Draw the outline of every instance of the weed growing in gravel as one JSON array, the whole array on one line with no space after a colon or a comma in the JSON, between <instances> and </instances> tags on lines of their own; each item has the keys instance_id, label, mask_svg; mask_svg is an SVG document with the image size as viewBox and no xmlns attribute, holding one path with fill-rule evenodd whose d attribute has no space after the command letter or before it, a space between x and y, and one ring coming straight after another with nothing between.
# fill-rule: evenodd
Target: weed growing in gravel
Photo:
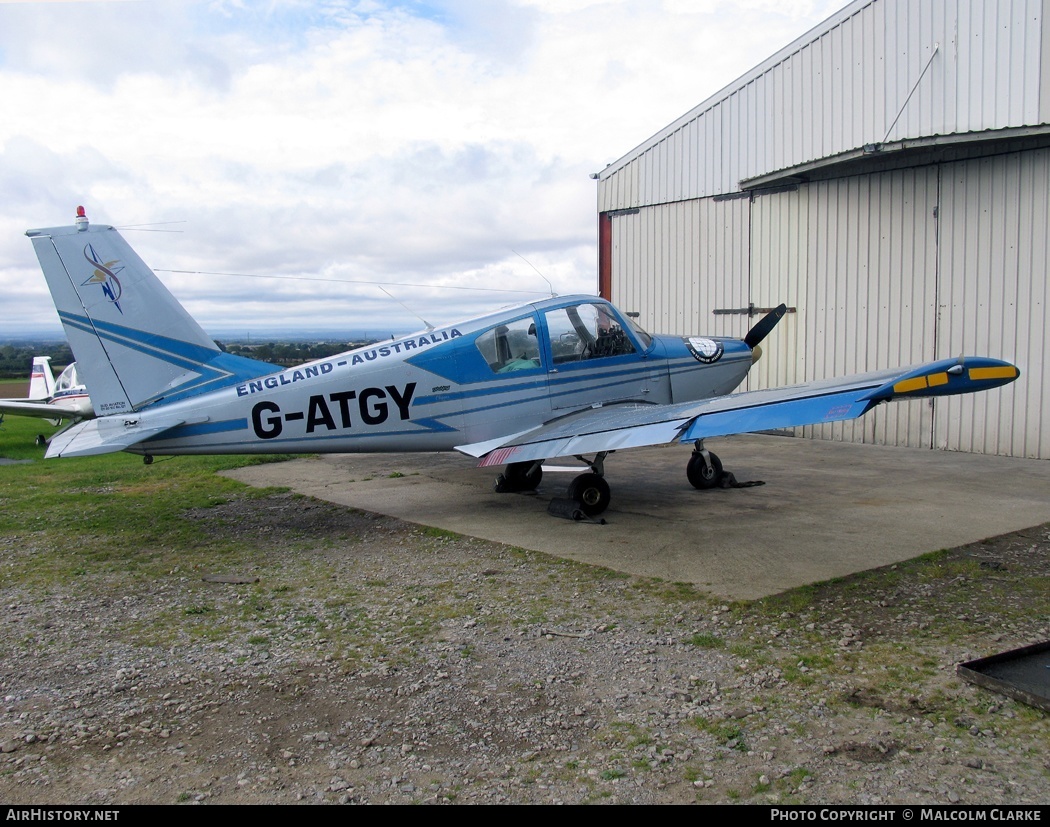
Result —
<instances>
[{"instance_id":1,"label":"weed growing in gravel","mask_svg":"<svg viewBox=\"0 0 1050 827\"><path fill-rule=\"evenodd\" d=\"M714 720L697 716L691 719L691 723L701 731L710 734L717 743L728 748L744 752L748 750L744 737L744 732L737 721L724 719L720 720Z\"/></svg>"},{"instance_id":2,"label":"weed growing in gravel","mask_svg":"<svg viewBox=\"0 0 1050 827\"><path fill-rule=\"evenodd\" d=\"M459 539L463 536L458 533L442 529L431 527L426 527L421 530L422 535L431 538L451 540Z\"/></svg>"},{"instance_id":3,"label":"weed growing in gravel","mask_svg":"<svg viewBox=\"0 0 1050 827\"><path fill-rule=\"evenodd\" d=\"M785 776L780 780L786 790L795 790L803 783L813 778L813 773L805 767L798 767L793 769Z\"/></svg>"},{"instance_id":4,"label":"weed growing in gravel","mask_svg":"<svg viewBox=\"0 0 1050 827\"><path fill-rule=\"evenodd\" d=\"M815 653L817 654L793 655L782 658L780 662L781 672L785 680L802 687L812 686L820 679L822 679L822 674L834 665L834 659L829 653Z\"/></svg>"},{"instance_id":5,"label":"weed growing in gravel","mask_svg":"<svg viewBox=\"0 0 1050 827\"><path fill-rule=\"evenodd\" d=\"M700 648L711 649L723 649L727 646L725 640L713 634L707 633L696 633L685 639L686 643Z\"/></svg>"},{"instance_id":6,"label":"weed growing in gravel","mask_svg":"<svg viewBox=\"0 0 1050 827\"><path fill-rule=\"evenodd\" d=\"M729 652L741 660L737 665L737 669L743 671L749 671L765 665L769 662L763 650L763 644L757 642L737 640L728 646Z\"/></svg>"}]
</instances>

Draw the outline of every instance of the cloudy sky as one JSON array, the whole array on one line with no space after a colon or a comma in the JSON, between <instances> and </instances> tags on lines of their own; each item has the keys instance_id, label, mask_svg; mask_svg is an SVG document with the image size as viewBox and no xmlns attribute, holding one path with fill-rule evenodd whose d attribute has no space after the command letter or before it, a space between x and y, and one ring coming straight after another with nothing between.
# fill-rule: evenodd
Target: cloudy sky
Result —
<instances>
[{"instance_id":1,"label":"cloudy sky","mask_svg":"<svg viewBox=\"0 0 1050 827\"><path fill-rule=\"evenodd\" d=\"M211 335L229 337L304 328L380 336L445 323L541 295L596 292L596 183L589 177L840 9L847 0L213 0L147 0L0 2L0 339L35 329L59 330L57 318L25 229L69 224L81 203L94 223L115 224Z\"/></svg>"}]
</instances>

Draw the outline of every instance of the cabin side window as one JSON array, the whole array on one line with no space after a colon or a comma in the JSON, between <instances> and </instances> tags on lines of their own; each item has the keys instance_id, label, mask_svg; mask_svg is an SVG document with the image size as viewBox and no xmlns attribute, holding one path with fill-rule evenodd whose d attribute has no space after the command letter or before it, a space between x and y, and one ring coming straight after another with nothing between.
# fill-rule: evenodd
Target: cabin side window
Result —
<instances>
[{"instance_id":1,"label":"cabin side window","mask_svg":"<svg viewBox=\"0 0 1050 827\"><path fill-rule=\"evenodd\" d=\"M492 371L499 374L539 368L541 363L535 322L531 316L510 322L502 323L480 335L476 341L477 347Z\"/></svg>"}]
</instances>

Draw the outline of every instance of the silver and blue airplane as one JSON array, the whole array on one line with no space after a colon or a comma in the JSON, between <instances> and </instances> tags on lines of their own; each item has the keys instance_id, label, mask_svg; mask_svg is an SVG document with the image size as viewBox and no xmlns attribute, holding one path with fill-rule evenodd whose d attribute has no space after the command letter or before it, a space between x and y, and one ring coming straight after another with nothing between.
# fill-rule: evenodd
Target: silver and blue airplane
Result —
<instances>
[{"instance_id":1,"label":"silver and blue airplane","mask_svg":"<svg viewBox=\"0 0 1050 827\"><path fill-rule=\"evenodd\" d=\"M91 226L81 206L73 225L28 231L96 414L52 436L46 457L74 457L122 451L143 455L147 464L157 455L456 451L476 459L481 467L506 466L496 479L496 491L530 491L539 486L544 461L574 457L582 470L570 483L567 495L587 517L603 513L612 499L604 464L611 452L673 442L692 446L685 475L696 488L715 487L724 473L719 458L703 446L705 438L853 419L890 400L977 392L1015 381L1020 371L1011 363L984 357L966 357L772 389L734 393L760 354L759 345L786 312L783 305L765 316L744 338L651 335L605 299L584 295L554 297L287 368L223 352L191 317L113 226Z\"/></svg>"}]
</instances>

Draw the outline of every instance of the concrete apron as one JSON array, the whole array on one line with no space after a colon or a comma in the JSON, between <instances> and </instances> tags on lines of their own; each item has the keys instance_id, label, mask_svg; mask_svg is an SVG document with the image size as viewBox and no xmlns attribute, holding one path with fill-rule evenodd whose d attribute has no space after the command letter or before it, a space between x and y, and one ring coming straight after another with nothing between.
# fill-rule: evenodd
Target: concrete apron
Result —
<instances>
[{"instance_id":1,"label":"concrete apron","mask_svg":"<svg viewBox=\"0 0 1050 827\"><path fill-rule=\"evenodd\" d=\"M546 469L538 491L532 494L495 494L492 482L500 469L477 469L470 458L456 454L348 454L326 455L238 469L226 475L257 487L280 486L327 501L636 575L693 584L719 598L755 599L792 588L906 560L926 552L949 548L1050 521L1050 462L937 451L848 444L768 435L744 435L706 441L739 482L763 480L762 486L701 491L691 488L684 472L691 448L678 445L610 454L604 466L613 494L604 525L552 516L546 512L551 498L561 498L574 475L582 471L572 460L555 460L550 464L573 468L570 474Z\"/></svg>"}]
</instances>

